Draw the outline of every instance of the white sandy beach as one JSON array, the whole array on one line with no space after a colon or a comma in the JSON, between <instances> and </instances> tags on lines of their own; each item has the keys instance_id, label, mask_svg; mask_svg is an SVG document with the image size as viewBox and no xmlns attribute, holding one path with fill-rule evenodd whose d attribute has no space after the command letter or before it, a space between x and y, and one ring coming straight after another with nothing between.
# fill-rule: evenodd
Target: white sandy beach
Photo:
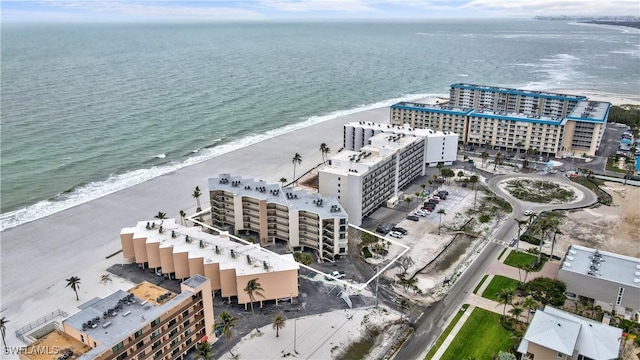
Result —
<instances>
[{"instance_id":1,"label":"white sandy beach","mask_svg":"<svg viewBox=\"0 0 640 360\"><path fill-rule=\"evenodd\" d=\"M318 149L321 143L326 143L334 154L342 145L342 124L354 121L388 122L389 108L385 107L345 116L291 132L180 170L29 223L1 232L0 315L11 321L7 324L7 346L24 346L14 335L15 330L59 308L71 314L77 311L78 305L97 296L104 296L116 289L127 288L131 285L111 274L113 281L105 285L100 284L100 278L112 264L123 263L122 255L105 258L121 249L119 235L121 228L131 226L138 221L152 218L159 211L166 212L169 217L177 217L180 210L192 212L196 202L191 196L194 186L203 189L202 203L207 204L207 178L227 172L276 183L282 177L292 180L293 167L291 161L295 152L301 153L303 164L297 167L296 174L300 175L321 162L321 155ZM640 102L640 96L631 99L628 95L604 94L602 99L616 104ZM76 302L74 293L66 287L65 278L80 276L80 301ZM331 338L317 354L325 354L340 341ZM244 341L242 346L265 347L256 341Z\"/></svg>"}]
</instances>

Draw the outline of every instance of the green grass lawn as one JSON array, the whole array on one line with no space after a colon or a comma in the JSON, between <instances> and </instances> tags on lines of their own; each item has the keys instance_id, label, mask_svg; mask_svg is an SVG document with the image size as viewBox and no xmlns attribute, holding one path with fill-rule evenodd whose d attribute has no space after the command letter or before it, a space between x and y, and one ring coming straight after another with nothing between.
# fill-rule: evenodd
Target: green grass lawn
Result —
<instances>
[{"instance_id":1,"label":"green grass lawn","mask_svg":"<svg viewBox=\"0 0 640 360\"><path fill-rule=\"evenodd\" d=\"M512 251L507 257L504 262L504 264L514 267L518 267L518 265L529 265L533 263L537 259L534 255L523 252L518 252Z\"/></svg>"},{"instance_id":2,"label":"green grass lawn","mask_svg":"<svg viewBox=\"0 0 640 360\"><path fill-rule=\"evenodd\" d=\"M424 360L430 360L450 333L461 317L464 314L469 305L465 303L462 307L465 311L460 311L456 314L451 322L437 340L434 346L430 350L426 356Z\"/></svg>"},{"instance_id":3,"label":"green grass lawn","mask_svg":"<svg viewBox=\"0 0 640 360\"><path fill-rule=\"evenodd\" d=\"M441 358L441 360L454 360L467 359L472 356L478 359L491 359L500 351L508 351L513 344L510 333L499 324L500 315L480 308L475 308L455 338Z\"/></svg>"},{"instance_id":4,"label":"green grass lawn","mask_svg":"<svg viewBox=\"0 0 640 360\"><path fill-rule=\"evenodd\" d=\"M482 297L492 300L497 301L495 294L502 289L511 287L516 288L519 281L515 279L513 279L499 275L495 275L485 290L482 294Z\"/></svg>"}]
</instances>

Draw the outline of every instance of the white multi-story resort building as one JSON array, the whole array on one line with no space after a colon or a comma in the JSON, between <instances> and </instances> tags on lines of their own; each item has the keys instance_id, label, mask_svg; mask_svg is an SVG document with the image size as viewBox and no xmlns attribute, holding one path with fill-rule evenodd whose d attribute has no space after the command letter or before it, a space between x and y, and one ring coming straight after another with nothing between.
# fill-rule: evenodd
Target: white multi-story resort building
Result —
<instances>
[{"instance_id":1,"label":"white multi-story resort building","mask_svg":"<svg viewBox=\"0 0 640 360\"><path fill-rule=\"evenodd\" d=\"M618 314L623 315L628 319L637 316L640 311L640 259L576 245L572 245L566 254L558 274L558 278L567 284L567 292L582 297L592 299L605 310L615 310Z\"/></svg>"},{"instance_id":2,"label":"white multi-story resort building","mask_svg":"<svg viewBox=\"0 0 640 360\"><path fill-rule=\"evenodd\" d=\"M516 150L523 151L530 148L538 150L541 154L559 157L565 154L593 156L599 148L605 128L611 104L606 102L589 101L587 97L546 92L466 84L452 84L449 104L435 106L426 104L402 102L391 106L389 122L393 125L408 125L414 128L427 128L459 133L461 142L465 144L490 147L505 150Z\"/></svg>"},{"instance_id":3,"label":"white multi-story resort building","mask_svg":"<svg viewBox=\"0 0 640 360\"><path fill-rule=\"evenodd\" d=\"M345 126L344 150L329 159L329 164L319 171L319 190L322 195L336 197L349 215L350 221L356 225L360 225L363 219L388 201L397 201L403 189L418 176L424 175L428 160L433 166L439 162L450 163L455 159L457 152L457 135L433 132L433 140L424 134L430 131L420 131L404 127L394 127L369 123L353 123ZM428 154L432 147L434 154Z\"/></svg>"},{"instance_id":4,"label":"white multi-story resort building","mask_svg":"<svg viewBox=\"0 0 640 360\"><path fill-rule=\"evenodd\" d=\"M233 232L241 231L256 235L262 245L275 240L285 241L291 250L295 251L304 248L315 250L319 258L333 260L337 255L347 255L348 216L338 201L334 198L291 188L283 188L277 184L269 184L263 181L245 178L228 174L222 174L217 177L209 179L209 190L211 207L212 225L217 228L229 229Z\"/></svg>"}]
</instances>

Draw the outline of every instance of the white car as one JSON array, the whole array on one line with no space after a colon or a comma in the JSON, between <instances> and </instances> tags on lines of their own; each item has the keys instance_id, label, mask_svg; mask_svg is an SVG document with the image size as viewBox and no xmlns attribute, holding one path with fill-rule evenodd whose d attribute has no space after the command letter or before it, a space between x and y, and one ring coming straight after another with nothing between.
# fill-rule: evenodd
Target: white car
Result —
<instances>
[{"instance_id":1,"label":"white car","mask_svg":"<svg viewBox=\"0 0 640 360\"><path fill-rule=\"evenodd\" d=\"M526 210L524 213L525 216L529 216L533 214L533 211L531 210Z\"/></svg>"},{"instance_id":2,"label":"white car","mask_svg":"<svg viewBox=\"0 0 640 360\"><path fill-rule=\"evenodd\" d=\"M424 217L428 215L425 211L419 210L417 210L413 213L416 215Z\"/></svg>"},{"instance_id":3,"label":"white car","mask_svg":"<svg viewBox=\"0 0 640 360\"><path fill-rule=\"evenodd\" d=\"M389 233L390 236L396 238L401 239L403 237L402 233L395 231L393 231Z\"/></svg>"}]
</instances>

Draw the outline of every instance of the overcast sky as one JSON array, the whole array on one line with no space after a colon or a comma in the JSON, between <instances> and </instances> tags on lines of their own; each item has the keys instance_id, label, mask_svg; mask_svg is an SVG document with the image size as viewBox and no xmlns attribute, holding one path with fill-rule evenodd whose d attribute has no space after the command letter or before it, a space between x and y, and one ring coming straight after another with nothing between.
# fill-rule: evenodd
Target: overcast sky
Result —
<instances>
[{"instance_id":1,"label":"overcast sky","mask_svg":"<svg viewBox=\"0 0 640 360\"><path fill-rule=\"evenodd\" d=\"M2 21L73 21L153 21L194 20L199 21L245 19L262 20L278 19L349 18L495 18L523 17L528 18L538 15L596 16L611 15L640 16L640 0L634 0L374 0L249 0L227 1L52 1L9 1L1 0Z\"/></svg>"}]
</instances>

